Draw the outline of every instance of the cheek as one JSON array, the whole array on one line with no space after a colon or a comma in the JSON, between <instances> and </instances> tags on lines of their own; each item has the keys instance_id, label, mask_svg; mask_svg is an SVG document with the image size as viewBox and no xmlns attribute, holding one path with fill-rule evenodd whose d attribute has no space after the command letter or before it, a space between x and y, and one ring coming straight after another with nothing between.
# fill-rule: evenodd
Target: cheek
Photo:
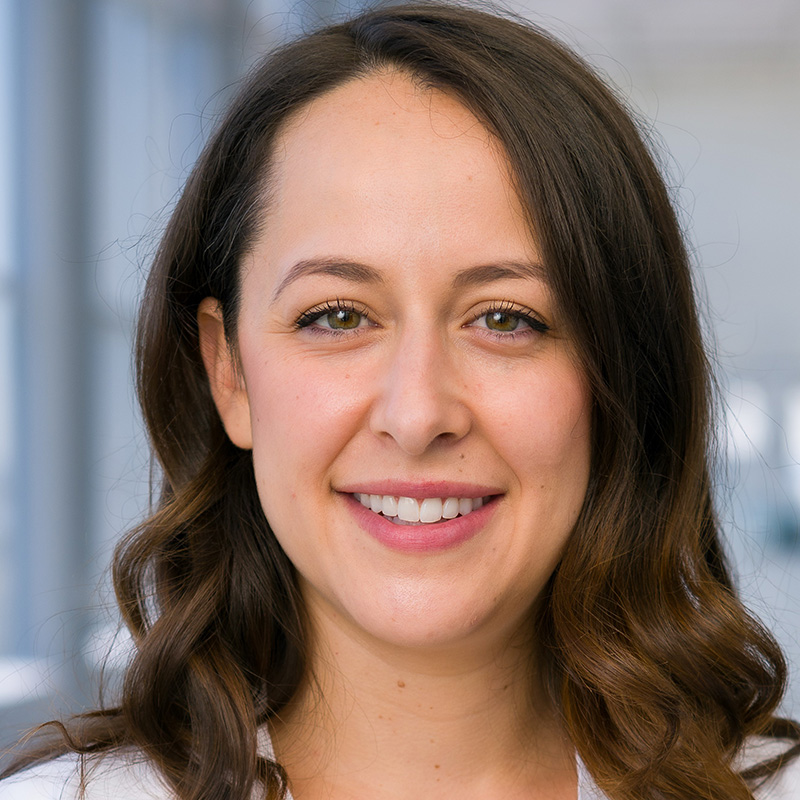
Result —
<instances>
[{"instance_id":1,"label":"cheek","mask_svg":"<svg viewBox=\"0 0 800 800\"><path fill-rule=\"evenodd\" d=\"M322 465L342 447L362 413L364 401L364 386L346 371L321 369L318 363L307 367L302 358L252 361L245 366L253 439L253 452L256 465L262 464L264 456L278 456L282 464L275 464L287 477L296 480L299 476L291 474L291 464L299 461L306 470Z\"/></svg>"},{"instance_id":2,"label":"cheek","mask_svg":"<svg viewBox=\"0 0 800 800\"><path fill-rule=\"evenodd\" d=\"M544 479L548 476L561 482L574 480L579 484L588 481L591 439L591 404L588 390L582 377L575 369L562 365L553 365L551 369L538 372L528 380L518 379L515 391L506 393L504 404L494 412L498 434L504 442L504 450L509 453L509 459L524 472L529 467Z\"/></svg>"},{"instance_id":3,"label":"cheek","mask_svg":"<svg viewBox=\"0 0 800 800\"><path fill-rule=\"evenodd\" d=\"M323 531L319 521L324 519L326 494L320 492L320 487L330 485L330 468L352 437L361 416L363 393L358 391L358 382L346 372L327 373L317 363L312 370L299 358L262 358L242 364L246 375L252 430L253 464L262 508L277 538L290 560L297 565L316 564L315 539L308 531Z\"/></svg>"}]
</instances>

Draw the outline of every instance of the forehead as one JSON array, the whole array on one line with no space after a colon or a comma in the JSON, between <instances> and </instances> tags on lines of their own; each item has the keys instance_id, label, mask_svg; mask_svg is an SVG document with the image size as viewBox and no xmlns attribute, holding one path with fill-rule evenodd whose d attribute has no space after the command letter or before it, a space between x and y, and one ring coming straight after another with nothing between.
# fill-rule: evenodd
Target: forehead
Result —
<instances>
[{"instance_id":1,"label":"forehead","mask_svg":"<svg viewBox=\"0 0 800 800\"><path fill-rule=\"evenodd\" d=\"M453 140L466 135L491 147L494 143L485 127L459 99L447 92L423 84L419 79L398 70L385 70L353 78L316 98L291 116L285 124L277 142L285 146L288 140L319 144L337 138L339 134L346 138L363 135L365 126L374 128L376 139L393 137L408 141L424 139L432 132L441 137L444 144L453 144Z\"/></svg>"},{"instance_id":2,"label":"forehead","mask_svg":"<svg viewBox=\"0 0 800 800\"><path fill-rule=\"evenodd\" d=\"M448 282L456 272L478 266L506 263L538 263L538 252L511 179L508 163L501 145L463 104L445 92L423 86L398 72L377 74L349 81L319 97L291 117L274 143L268 179L268 189L261 229L243 263L245 281L258 279L263 285L281 286L297 263L362 263L384 272L384 278L420 288L436 275Z\"/></svg>"},{"instance_id":3,"label":"forehead","mask_svg":"<svg viewBox=\"0 0 800 800\"><path fill-rule=\"evenodd\" d=\"M465 214L473 201L487 206L504 204L527 236L528 226L512 184L508 161L499 142L460 101L448 93L425 86L400 72L387 72L354 79L317 98L290 118L274 144L271 163L271 211L293 210L295 201L308 208L327 202L329 209L340 208L342 217L347 208L361 203L377 215L390 209L417 217L429 226L452 210L452 202L459 201Z\"/></svg>"}]
</instances>

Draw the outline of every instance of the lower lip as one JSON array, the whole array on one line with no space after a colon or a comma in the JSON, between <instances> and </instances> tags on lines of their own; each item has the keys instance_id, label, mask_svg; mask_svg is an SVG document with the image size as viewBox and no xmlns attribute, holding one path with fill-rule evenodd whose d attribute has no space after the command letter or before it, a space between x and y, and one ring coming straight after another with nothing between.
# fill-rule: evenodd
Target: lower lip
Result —
<instances>
[{"instance_id":1,"label":"lower lip","mask_svg":"<svg viewBox=\"0 0 800 800\"><path fill-rule=\"evenodd\" d=\"M474 537L488 522L494 512L498 498L494 497L480 508L466 515L434 523L408 524L395 524L382 515L373 512L365 507L350 494L343 495L359 526L380 543L393 550L411 553L418 553L438 551L454 548Z\"/></svg>"}]
</instances>

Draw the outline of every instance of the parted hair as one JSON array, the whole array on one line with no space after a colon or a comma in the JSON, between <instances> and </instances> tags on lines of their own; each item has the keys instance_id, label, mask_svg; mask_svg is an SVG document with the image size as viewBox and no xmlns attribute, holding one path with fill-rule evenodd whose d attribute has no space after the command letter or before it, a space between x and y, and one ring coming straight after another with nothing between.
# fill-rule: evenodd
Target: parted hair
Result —
<instances>
[{"instance_id":1,"label":"parted hair","mask_svg":"<svg viewBox=\"0 0 800 800\"><path fill-rule=\"evenodd\" d=\"M152 514L120 543L112 566L118 602L136 644L118 704L73 718L19 757L12 771L68 750L89 754L132 745L147 754L182 800L246 800L256 785L270 799L285 796L287 781L281 766L259 752L257 731L293 697L307 671L305 619L293 568L271 532L257 495L251 453L235 447L226 436L212 399L198 344L197 305L209 295L220 300L231 347L235 348L240 262L270 207L271 146L291 115L336 86L381 70L398 70L461 101L502 145L559 307L570 326L593 400L590 485L579 518L530 624L541 646L540 675L582 761L611 800L747 800L756 781L777 771L799 749L738 774L733 763L747 736L766 735L799 739L795 724L774 716L786 683L786 666L776 642L739 602L726 562L712 499L713 383L698 317L689 257L668 191L637 120L586 64L545 32L525 21L457 5L436 2L376 8L293 41L266 56L247 77L199 159L173 212L150 272L139 321L136 351L139 396L161 478Z\"/></svg>"}]
</instances>

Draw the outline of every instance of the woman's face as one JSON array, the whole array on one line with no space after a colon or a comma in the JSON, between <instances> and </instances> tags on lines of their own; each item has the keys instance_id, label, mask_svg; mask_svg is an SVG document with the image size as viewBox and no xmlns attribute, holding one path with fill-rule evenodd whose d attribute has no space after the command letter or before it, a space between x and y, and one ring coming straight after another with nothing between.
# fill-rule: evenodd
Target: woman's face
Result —
<instances>
[{"instance_id":1,"label":"woman's face","mask_svg":"<svg viewBox=\"0 0 800 800\"><path fill-rule=\"evenodd\" d=\"M519 627L554 569L578 515L587 487L590 457L590 397L571 342L511 183L504 155L482 125L449 94L419 88L401 74L356 79L319 98L292 119L276 144L270 197L260 233L242 264L242 289L237 338L240 372L230 363L214 301L204 301L199 316L205 357L218 407L233 443L252 450L258 487L266 517L296 570L313 619L398 646L439 647L511 635Z\"/></svg>"}]
</instances>

